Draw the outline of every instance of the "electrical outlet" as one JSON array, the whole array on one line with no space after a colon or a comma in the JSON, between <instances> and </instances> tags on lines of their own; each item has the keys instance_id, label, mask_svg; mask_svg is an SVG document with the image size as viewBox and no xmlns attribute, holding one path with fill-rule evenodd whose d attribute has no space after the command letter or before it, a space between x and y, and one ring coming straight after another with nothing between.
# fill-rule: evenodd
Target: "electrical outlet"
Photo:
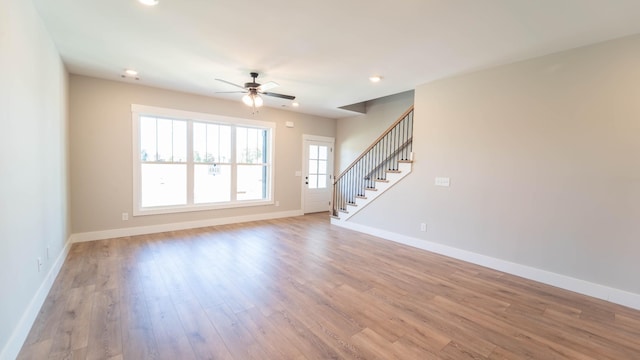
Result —
<instances>
[{"instance_id":1,"label":"electrical outlet","mask_svg":"<svg viewBox=\"0 0 640 360\"><path fill-rule=\"evenodd\" d=\"M279 200L278 202L276 199L275 204L276 207L280 206Z\"/></svg>"},{"instance_id":2,"label":"electrical outlet","mask_svg":"<svg viewBox=\"0 0 640 360\"><path fill-rule=\"evenodd\" d=\"M42 258L40 257L37 258L38 272L40 272L43 264L42 262Z\"/></svg>"},{"instance_id":3,"label":"electrical outlet","mask_svg":"<svg viewBox=\"0 0 640 360\"><path fill-rule=\"evenodd\" d=\"M427 224L425 223L421 223L420 226L420 231L422 232L426 232L427 230Z\"/></svg>"},{"instance_id":4,"label":"electrical outlet","mask_svg":"<svg viewBox=\"0 0 640 360\"><path fill-rule=\"evenodd\" d=\"M125 221L129 220L129 214L127 212L123 212L122 215L122 220Z\"/></svg>"}]
</instances>

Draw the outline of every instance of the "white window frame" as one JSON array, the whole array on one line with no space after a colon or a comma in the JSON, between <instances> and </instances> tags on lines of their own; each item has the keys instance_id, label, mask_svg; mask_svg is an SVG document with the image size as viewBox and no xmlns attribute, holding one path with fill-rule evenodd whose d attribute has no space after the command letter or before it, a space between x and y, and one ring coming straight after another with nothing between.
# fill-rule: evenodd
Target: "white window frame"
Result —
<instances>
[{"instance_id":1,"label":"white window frame","mask_svg":"<svg viewBox=\"0 0 640 360\"><path fill-rule=\"evenodd\" d=\"M232 208L270 205L274 204L274 195L275 177L274 173L275 163L275 153L276 123L211 114L187 111L136 104L131 104L132 118L132 134L133 144L132 148L133 172L133 216L151 215ZM160 206L143 208L141 204L141 182L140 135L140 116L147 116L187 121L187 204L183 205ZM224 125L228 125L232 127L231 139L232 143L231 154L232 158L231 191L231 201L218 203L194 204L193 199L194 188L193 173L194 166L193 151L193 122L201 122ZM236 160L236 128L245 126L268 130L267 157L267 179L268 183L266 199L254 200L237 200L234 193L237 189L237 179L236 168L238 164Z\"/></svg>"}]
</instances>

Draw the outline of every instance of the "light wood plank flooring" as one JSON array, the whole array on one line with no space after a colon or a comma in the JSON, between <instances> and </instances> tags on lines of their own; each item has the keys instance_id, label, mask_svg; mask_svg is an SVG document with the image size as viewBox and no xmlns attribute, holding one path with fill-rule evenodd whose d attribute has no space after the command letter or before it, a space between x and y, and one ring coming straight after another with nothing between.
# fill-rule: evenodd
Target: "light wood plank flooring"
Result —
<instances>
[{"instance_id":1,"label":"light wood plank flooring","mask_svg":"<svg viewBox=\"0 0 640 360\"><path fill-rule=\"evenodd\" d=\"M74 244L20 354L20 359L412 359L640 359L640 312L584 296L329 225L327 214L299 217Z\"/></svg>"}]
</instances>

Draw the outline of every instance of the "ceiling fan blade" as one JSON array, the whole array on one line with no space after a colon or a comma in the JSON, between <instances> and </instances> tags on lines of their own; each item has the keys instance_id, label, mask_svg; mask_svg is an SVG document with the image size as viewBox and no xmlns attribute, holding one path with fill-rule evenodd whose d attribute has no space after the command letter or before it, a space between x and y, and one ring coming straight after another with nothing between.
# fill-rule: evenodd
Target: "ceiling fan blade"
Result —
<instances>
[{"instance_id":1,"label":"ceiling fan blade","mask_svg":"<svg viewBox=\"0 0 640 360\"><path fill-rule=\"evenodd\" d=\"M275 82L271 81L261 85L257 88L258 91L263 92L267 91L271 89L279 86L279 84Z\"/></svg>"},{"instance_id":2,"label":"ceiling fan blade","mask_svg":"<svg viewBox=\"0 0 640 360\"><path fill-rule=\"evenodd\" d=\"M261 94L268 96L276 97L290 100L294 100L295 98L295 96L281 94L277 93L269 92L264 92Z\"/></svg>"},{"instance_id":3,"label":"ceiling fan blade","mask_svg":"<svg viewBox=\"0 0 640 360\"><path fill-rule=\"evenodd\" d=\"M249 91L224 91L222 92L215 92L218 93L246 93Z\"/></svg>"},{"instance_id":4,"label":"ceiling fan blade","mask_svg":"<svg viewBox=\"0 0 640 360\"><path fill-rule=\"evenodd\" d=\"M243 89L245 89L245 87L240 85L235 84L225 80L221 79L214 79L216 80L227 84L230 85Z\"/></svg>"}]
</instances>

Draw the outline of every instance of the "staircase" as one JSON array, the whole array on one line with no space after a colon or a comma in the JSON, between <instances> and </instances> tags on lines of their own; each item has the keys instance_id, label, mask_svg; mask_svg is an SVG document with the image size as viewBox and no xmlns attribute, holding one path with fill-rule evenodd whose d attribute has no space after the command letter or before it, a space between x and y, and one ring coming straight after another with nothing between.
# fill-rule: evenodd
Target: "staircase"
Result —
<instances>
[{"instance_id":1,"label":"staircase","mask_svg":"<svg viewBox=\"0 0 640 360\"><path fill-rule=\"evenodd\" d=\"M332 223L346 221L410 173L412 168L413 105L401 116L370 146L344 171L336 178L333 185L332 212Z\"/></svg>"}]
</instances>

